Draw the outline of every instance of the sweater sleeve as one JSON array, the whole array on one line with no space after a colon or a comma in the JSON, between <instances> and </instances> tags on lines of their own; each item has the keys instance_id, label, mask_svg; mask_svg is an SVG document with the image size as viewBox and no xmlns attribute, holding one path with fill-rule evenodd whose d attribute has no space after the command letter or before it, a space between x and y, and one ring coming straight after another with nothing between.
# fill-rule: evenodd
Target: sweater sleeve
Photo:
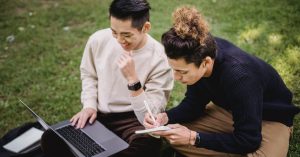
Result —
<instances>
[{"instance_id":1,"label":"sweater sleeve","mask_svg":"<svg viewBox=\"0 0 300 157\"><path fill-rule=\"evenodd\" d=\"M84 51L80 67L81 77L82 83L81 102L83 104L83 108L92 108L96 110L97 110L97 103L98 105L97 98L97 84L98 78L96 73L96 69L94 60L93 51L94 51L91 45L92 41L91 38L90 38L87 43L85 48Z\"/></svg>"},{"instance_id":2,"label":"sweater sleeve","mask_svg":"<svg viewBox=\"0 0 300 157\"><path fill-rule=\"evenodd\" d=\"M262 84L258 80L257 76L246 70L241 67L233 68L233 72L229 72L223 76L223 92L228 103L231 108L233 117L234 125L233 123L234 131L231 133L199 133L201 138L200 143L197 147L201 147L218 151L222 152L244 154L252 152L256 150L260 145L262 138L261 131L262 115L263 93Z\"/></svg>"},{"instance_id":3,"label":"sweater sleeve","mask_svg":"<svg viewBox=\"0 0 300 157\"><path fill-rule=\"evenodd\" d=\"M144 99L148 103L149 107L152 111L153 114L158 113L165 110L166 105L170 95L170 93L173 87L173 74L171 68L168 64L166 57L165 59L161 59L160 61L156 61L144 84L144 92L137 96L133 97L130 98L133 109L140 123L143 124L144 116L146 112L147 114L147 110L144 104Z\"/></svg>"},{"instance_id":4,"label":"sweater sleeve","mask_svg":"<svg viewBox=\"0 0 300 157\"><path fill-rule=\"evenodd\" d=\"M208 92L205 89L204 85L201 79L200 81L196 83L197 84L191 86L187 86L187 91L184 98L178 106L168 111L167 110L168 119L169 117L169 122L167 123L171 123L186 122L191 121L201 116L204 110L206 105L208 104L210 100Z\"/></svg>"}]
</instances>

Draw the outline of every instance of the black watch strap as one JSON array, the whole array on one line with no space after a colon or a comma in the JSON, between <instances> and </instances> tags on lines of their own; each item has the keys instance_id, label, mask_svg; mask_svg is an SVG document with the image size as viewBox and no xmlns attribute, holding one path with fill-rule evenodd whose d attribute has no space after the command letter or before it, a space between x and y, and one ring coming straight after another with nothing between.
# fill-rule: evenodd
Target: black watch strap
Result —
<instances>
[{"instance_id":1,"label":"black watch strap","mask_svg":"<svg viewBox=\"0 0 300 157\"><path fill-rule=\"evenodd\" d=\"M140 81L130 84L128 84L128 89L132 91L136 91L140 89L142 87Z\"/></svg>"}]
</instances>

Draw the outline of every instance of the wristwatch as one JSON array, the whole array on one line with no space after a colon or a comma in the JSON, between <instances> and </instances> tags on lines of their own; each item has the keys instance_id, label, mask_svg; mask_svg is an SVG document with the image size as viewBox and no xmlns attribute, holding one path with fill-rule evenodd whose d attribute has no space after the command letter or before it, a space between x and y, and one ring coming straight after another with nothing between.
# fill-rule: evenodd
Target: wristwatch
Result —
<instances>
[{"instance_id":1,"label":"wristwatch","mask_svg":"<svg viewBox=\"0 0 300 157\"><path fill-rule=\"evenodd\" d=\"M197 147L201 146L200 145L200 135L197 131L196 133L196 137L195 144L193 144Z\"/></svg>"},{"instance_id":2,"label":"wristwatch","mask_svg":"<svg viewBox=\"0 0 300 157\"><path fill-rule=\"evenodd\" d=\"M132 91L136 91L140 89L142 87L140 81L130 84L128 84L128 89Z\"/></svg>"}]
</instances>

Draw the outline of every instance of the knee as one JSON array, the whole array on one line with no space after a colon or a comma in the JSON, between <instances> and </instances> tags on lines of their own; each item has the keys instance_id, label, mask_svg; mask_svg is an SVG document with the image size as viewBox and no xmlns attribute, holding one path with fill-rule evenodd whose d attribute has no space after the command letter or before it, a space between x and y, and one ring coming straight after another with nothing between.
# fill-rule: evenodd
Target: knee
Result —
<instances>
[{"instance_id":1,"label":"knee","mask_svg":"<svg viewBox=\"0 0 300 157\"><path fill-rule=\"evenodd\" d=\"M41 138L41 146L44 153L46 157L54 157L52 156L61 157L74 157L73 153L70 150L66 143L57 135L51 130L46 130L43 134Z\"/></svg>"},{"instance_id":2,"label":"knee","mask_svg":"<svg viewBox=\"0 0 300 157\"><path fill-rule=\"evenodd\" d=\"M129 148L136 151L137 153L139 152L143 157L147 156L151 157L155 156L159 156L162 144L162 143L161 139L153 138L155 137L147 136L149 137L138 138L134 139L130 144Z\"/></svg>"},{"instance_id":3,"label":"knee","mask_svg":"<svg viewBox=\"0 0 300 157\"><path fill-rule=\"evenodd\" d=\"M259 140L255 141L250 142L252 143L245 143L240 145L240 150L244 150L243 151L239 152L243 154L252 153L258 150L261 144L261 141Z\"/></svg>"}]
</instances>

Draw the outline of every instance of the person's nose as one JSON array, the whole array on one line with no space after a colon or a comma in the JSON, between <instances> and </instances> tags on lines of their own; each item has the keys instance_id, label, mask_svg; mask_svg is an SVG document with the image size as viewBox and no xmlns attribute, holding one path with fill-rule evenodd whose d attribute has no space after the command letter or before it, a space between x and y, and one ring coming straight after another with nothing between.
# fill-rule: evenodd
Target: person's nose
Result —
<instances>
[{"instance_id":1,"label":"person's nose","mask_svg":"<svg viewBox=\"0 0 300 157\"><path fill-rule=\"evenodd\" d=\"M182 78L182 77L179 73L175 71L174 73L174 77L176 81L177 79L179 82Z\"/></svg>"},{"instance_id":2,"label":"person's nose","mask_svg":"<svg viewBox=\"0 0 300 157\"><path fill-rule=\"evenodd\" d=\"M117 37L116 38L119 43L122 44L126 41L124 39L121 35L117 35Z\"/></svg>"}]
</instances>

